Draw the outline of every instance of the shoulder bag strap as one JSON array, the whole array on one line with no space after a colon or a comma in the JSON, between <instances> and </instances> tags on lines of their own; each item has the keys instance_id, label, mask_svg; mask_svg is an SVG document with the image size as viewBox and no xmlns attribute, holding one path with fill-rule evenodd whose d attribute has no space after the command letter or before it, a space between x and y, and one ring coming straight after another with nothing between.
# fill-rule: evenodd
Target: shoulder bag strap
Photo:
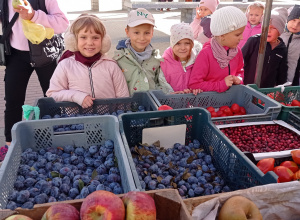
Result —
<instances>
[{"instance_id":1,"label":"shoulder bag strap","mask_svg":"<svg viewBox=\"0 0 300 220\"><path fill-rule=\"evenodd\" d=\"M0 40L0 44L1 43L3 44L6 38L10 35L12 27L18 18L19 17L19 13L16 12L11 20L8 25Z\"/></svg>"}]
</instances>

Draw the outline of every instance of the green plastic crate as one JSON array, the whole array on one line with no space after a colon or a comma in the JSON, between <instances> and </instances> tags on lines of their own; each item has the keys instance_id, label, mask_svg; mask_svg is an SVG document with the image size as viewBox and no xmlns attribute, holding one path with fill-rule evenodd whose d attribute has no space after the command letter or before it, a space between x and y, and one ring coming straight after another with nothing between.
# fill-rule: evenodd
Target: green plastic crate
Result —
<instances>
[{"instance_id":1,"label":"green plastic crate","mask_svg":"<svg viewBox=\"0 0 300 220\"><path fill-rule=\"evenodd\" d=\"M201 107L206 108L210 106L217 108L225 105L230 106L235 103L245 108L247 115L233 116L211 118L215 125L237 123L246 122L267 121L276 119L280 112L281 106L280 104L249 87L242 85L235 85L228 90L222 93L214 92L204 92L197 95L189 94L175 94L167 95L162 92L158 90L150 91L152 97L158 106L163 105L168 105L175 109L197 107Z\"/></svg>"},{"instance_id":2,"label":"green plastic crate","mask_svg":"<svg viewBox=\"0 0 300 220\"><path fill-rule=\"evenodd\" d=\"M291 125L293 126L300 131L300 113L290 112L288 112L288 114L286 122Z\"/></svg>"},{"instance_id":3,"label":"green plastic crate","mask_svg":"<svg viewBox=\"0 0 300 220\"><path fill-rule=\"evenodd\" d=\"M202 108L190 108L188 109L181 109L165 111L148 112L144 113L143 112L124 114L119 116L121 134L134 179L137 189L143 190L142 189L141 185L131 153L130 148L142 142L142 132L144 128L176 125L183 124L187 125L185 145L191 142L195 139L199 140L202 147L204 147L205 152L212 156L215 167L228 186L233 190L242 189L264 184L275 183L277 182L277 177L275 173L271 172L264 175L237 147L233 145L230 141L211 121L209 112Z\"/></svg>"},{"instance_id":4,"label":"green plastic crate","mask_svg":"<svg viewBox=\"0 0 300 220\"><path fill-rule=\"evenodd\" d=\"M279 114L277 119L286 121L287 119L288 121L288 116L289 112L292 112L300 114L300 107L294 106L286 106L279 103L282 102L286 104L291 104L292 100L297 99L295 100L300 100L300 86L293 86L285 87L283 92L281 92L281 88L258 88L256 84L250 84L246 86L248 86L260 92L265 95L270 94L269 98L273 98L276 101L282 106L280 114Z\"/></svg>"},{"instance_id":5,"label":"green plastic crate","mask_svg":"<svg viewBox=\"0 0 300 220\"><path fill-rule=\"evenodd\" d=\"M52 97L38 99L33 106L38 106L40 109L40 118L46 115L50 115L52 117L57 114L58 115L66 114L67 116L79 114L96 114L103 115L109 113L115 112L118 110L129 111L137 111L139 106L144 106L146 111L153 111L157 110L157 106L153 100L148 92L138 92L134 93L132 97L117 98L105 99L96 99L92 107L88 108L83 108L76 103L72 102L56 102ZM34 119L34 112L32 112L29 119Z\"/></svg>"}]
</instances>

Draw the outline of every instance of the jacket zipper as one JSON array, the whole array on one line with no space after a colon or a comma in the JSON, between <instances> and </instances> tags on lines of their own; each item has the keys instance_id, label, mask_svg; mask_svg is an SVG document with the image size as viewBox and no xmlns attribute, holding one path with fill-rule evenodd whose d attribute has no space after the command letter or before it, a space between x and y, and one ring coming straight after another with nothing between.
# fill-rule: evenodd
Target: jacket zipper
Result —
<instances>
[{"instance_id":1,"label":"jacket zipper","mask_svg":"<svg viewBox=\"0 0 300 220\"><path fill-rule=\"evenodd\" d=\"M231 73L230 67L230 63L228 63L229 74L228 75L232 74ZM227 57L229 54L229 48L227 51Z\"/></svg>"},{"instance_id":2,"label":"jacket zipper","mask_svg":"<svg viewBox=\"0 0 300 220\"><path fill-rule=\"evenodd\" d=\"M92 71L91 70L94 65L97 61L96 61L89 67L88 67L90 82L91 90L92 94L92 98L95 98L94 87L93 86Z\"/></svg>"}]
</instances>

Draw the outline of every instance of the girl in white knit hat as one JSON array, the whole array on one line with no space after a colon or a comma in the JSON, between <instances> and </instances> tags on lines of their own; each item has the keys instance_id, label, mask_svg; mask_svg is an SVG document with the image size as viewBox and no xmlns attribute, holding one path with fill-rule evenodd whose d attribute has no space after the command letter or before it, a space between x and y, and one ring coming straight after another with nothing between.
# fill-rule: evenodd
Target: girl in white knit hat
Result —
<instances>
[{"instance_id":1,"label":"girl in white knit hat","mask_svg":"<svg viewBox=\"0 0 300 220\"><path fill-rule=\"evenodd\" d=\"M188 86L189 79L196 57L200 51L202 47L202 45L196 41L194 41L192 30L188 23L181 23L180 24L176 24L171 27L170 43L170 47L166 49L163 55L164 61L161 62L161 68L164 74L167 81L171 86L176 93L190 93Z\"/></svg>"},{"instance_id":2,"label":"girl in white knit hat","mask_svg":"<svg viewBox=\"0 0 300 220\"><path fill-rule=\"evenodd\" d=\"M99 18L94 15L83 14L76 19L72 24L69 30L65 35L65 43L67 51L63 54L53 75L50 81L49 89L46 94L48 97L52 97L57 101L66 101L75 102L85 108L91 107L95 99L104 99L111 98L128 97L129 93L126 81L123 73L115 61L107 57L105 53L109 51L111 44L110 38L106 33L105 27Z\"/></svg>"},{"instance_id":3,"label":"girl in white knit hat","mask_svg":"<svg viewBox=\"0 0 300 220\"><path fill-rule=\"evenodd\" d=\"M201 91L211 91L224 92L233 85L243 84L244 71L243 68L243 56L241 50L237 47L242 37L247 21L246 15L238 8L231 6L227 6L215 11L211 19L211 31L214 37L209 42L205 43L196 60L189 81L189 87L195 95Z\"/></svg>"}]
</instances>

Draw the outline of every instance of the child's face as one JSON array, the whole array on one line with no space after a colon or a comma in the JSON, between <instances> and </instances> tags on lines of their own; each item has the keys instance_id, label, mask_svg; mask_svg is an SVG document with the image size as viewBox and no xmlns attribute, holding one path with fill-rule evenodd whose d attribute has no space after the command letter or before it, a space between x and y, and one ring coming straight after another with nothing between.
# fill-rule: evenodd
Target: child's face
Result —
<instances>
[{"instance_id":1,"label":"child's face","mask_svg":"<svg viewBox=\"0 0 300 220\"><path fill-rule=\"evenodd\" d=\"M80 30L77 37L77 43L78 49L81 54L86 57L91 57L100 52L100 51L102 47L102 40L101 35L96 33L94 30L94 28L90 28L89 30L85 29Z\"/></svg>"},{"instance_id":2,"label":"child's face","mask_svg":"<svg viewBox=\"0 0 300 220\"><path fill-rule=\"evenodd\" d=\"M272 42L276 42L279 36L279 32L278 31L273 25L269 25L269 29L267 38L267 42L274 43Z\"/></svg>"},{"instance_id":3,"label":"child's face","mask_svg":"<svg viewBox=\"0 0 300 220\"><path fill-rule=\"evenodd\" d=\"M249 21L251 25L256 25L260 23L261 18L263 15L263 9L259 8L250 8L249 13Z\"/></svg>"},{"instance_id":4,"label":"child's face","mask_svg":"<svg viewBox=\"0 0 300 220\"><path fill-rule=\"evenodd\" d=\"M212 12L206 7L205 6L201 6L197 12L198 13L200 18L202 18L208 15L212 14Z\"/></svg>"},{"instance_id":5,"label":"child's face","mask_svg":"<svg viewBox=\"0 0 300 220\"><path fill-rule=\"evenodd\" d=\"M176 55L180 60L181 61L186 61L189 56L190 56L192 48L193 48L193 44L190 39L183 39L176 43L176 45L172 48L174 55Z\"/></svg>"},{"instance_id":6,"label":"child's face","mask_svg":"<svg viewBox=\"0 0 300 220\"><path fill-rule=\"evenodd\" d=\"M296 33L300 32L300 19L292 19L294 20L290 20L287 24L287 29L292 33Z\"/></svg>"},{"instance_id":7,"label":"child's face","mask_svg":"<svg viewBox=\"0 0 300 220\"><path fill-rule=\"evenodd\" d=\"M234 31L228 33L221 36L221 42L223 46L226 46L232 49L236 48L241 40L243 39L243 34L245 27L245 26L243 27L238 29Z\"/></svg>"},{"instance_id":8,"label":"child's face","mask_svg":"<svg viewBox=\"0 0 300 220\"><path fill-rule=\"evenodd\" d=\"M135 51L139 52L143 52L145 49L150 43L153 36L153 25L147 24L142 24L135 27L126 28L125 31L128 38L129 36L131 43L131 45Z\"/></svg>"}]
</instances>

